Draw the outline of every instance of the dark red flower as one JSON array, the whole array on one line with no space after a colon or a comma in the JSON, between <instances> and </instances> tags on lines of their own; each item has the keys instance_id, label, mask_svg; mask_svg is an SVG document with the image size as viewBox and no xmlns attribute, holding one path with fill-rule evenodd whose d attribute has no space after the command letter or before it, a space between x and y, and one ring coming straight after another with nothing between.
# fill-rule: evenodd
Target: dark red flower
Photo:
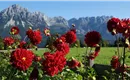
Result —
<instances>
[{"instance_id":1,"label":"dark red flower","mask_svg":"<svg viewBox=\"0 0 130 80\"><path fill-rule=\"evenodd\" d=\"M117 67L117 71L121 72L119 73L126 72L127 68L127 65L125 63L124 66L122 64L118 69Z\"/></svg>"},{"instance_id":2,"label":"dark red flower","mask_svg":"<svg viewBox=\"0 0 130 80\"><path fill-rule=\"evenodd\" d=\"M45 28L44 31L43 31L46 36L50 36L50 30L47 28Z\"/></svg>"},{"instance_id":3,"label":"dark red flower","mask_svg":"<svg viewBox=\"0 0 130 80\"><path fill-rule=\"evenodd\" d=\"M100 51L100 47L98 46L96 47L94 52L90 52L92 53L88 56L86 57L89 59L94 60L98 55Z\"/></svg>"},{"instance_id":4,"label":"dark red flower","mask_svg":"<svg viewBox=\"0 0 130 80\"><path fill-rule=\"evenodd\" d=\"M44 58L48 58L48 56L52 57L51 56L53 57L51 53L49 52L45 52L44 54Z\"/></svg>"},{"instance_id":5,"label":"dark red flower","mask_svg":"<svg viewBox=\"0 0 130 80\"><path fill-rule=\"evenodd\" d=\"M116 29L117 32L120 33L125 33L125 31L129 28L130 24L130 20L128 19L122 19L119 23L119 24Z\"/></svg>"},{"instance_id":6,"label":"dark red flower","mask_svg":"<svg viewBox=\"0 0 130 80\"><path fill-rule=\"evenodd\" d=\"M56 50L57 49L59 51L61 51L63 55L64 55L68 54L70 49L68 44L67 43L63 43L61 44L57 44Z\"/></svg>"},{"instance_id":7,"label":"dark red flower","mask_svg":"<svg viewBox=\"0 0 130 80\"><path fill-rule=\"evenodd\" d=\"M42 38L40 30L36 30L34 31L31 29L29 29L26 33L26 34L29 38L32 44L37 45L37 44L41 43Z\"/></svg>"},{"instance_id":8,"label":"dark red flower","mask_svg":"<svg viewBox=\"0 0 130 80\"><path fill-rule=\"evenodd\" d=\"M33 34L33 30L32 29L28 29L26 32L26 35L30 38L32 38Z\"/></svg>"},{"instance_id":9,"label":"dark red flower","mask_svg":"<svg viewBox=\"0 0 130 80\"><path fill-rule=\"evenodd\" d=\"M62 37L56 39L53 44L55 45L53 46L57 46L57 44L65 43L66 40L64 36L60 36Z\"/></svg>"},{"instance_id":10,"label":"dark red flower","mask_svg":"<svg viewBox=\"0 0 130 80\"><path fill-rule=\"evenodd\" d=\"M93 53L89 55L88 58L89 59L94 60L95 58L95 57L94 53Z\"/></svg>"},{"instance_id":11,"label":"dark red flower","mask_svg":"<svg viewBox=\"0 0 130 80\"><path fill-rule=\"evenodd\" d=\"M15 35L18 34L19 34L19 28L17 26L13 26L11 29L11 33Z\"/></svg>"},{"instance_id":12,"label":"dark red flower","mask_svg":"<svg viewBox=\"0 0 130 80\"><path fill-rule=\"evenodd\" d=\"M77 37L75 32L73 31L68 31L64 36L66 40L67 43L72 44L76 41Z\"/></svg>"},{"instance_id":13,"label":"dark red flower","mask_svg":"<svg viewBox=\"0 0 130 80\"><path fill-rule=\"evenodd\" d=\"M52 54L48 52L47 52L43 55L45 55L44 58L45 56L45 60L43 60L42 66L43 64L43 69L45 72L47 74L51 76L54 76L56 73L57 75L60 70L61 72L64 67L66 63L66 60L62 54L61 56L62 53L58 51L56 52L53 54Z\"/></svg>"},{"instance_id":14,"label":"dark red flower","mask_svg":"<svg viewBox=\"0 0 130 80\"><path fill-rule=\"evenodd\" d=\"M101 37L100 33L96 31L92 31L88 32L85 36L85 39L84 40L87 45L88 46L92 47L97 46L97 45L100 41Z\"/></svg>"},{"instance_id":15,"label":"dark red flower","mask_svg":"<svg viewBox=\"0 0 130 80\"><path fill-rule=\"evenodd\" d=\"M125 39L130 37L130 29L129 28L127 29L126 30L122 35L126 38Z\"/></svg>"},{"instance_id":16,"label":"dark red flower","mask_svg":"<svg viewBox=\"0 0 130 80\"><path fill-rule=\"evenodd\" d=\"M99 46L95 48L94 56L96 57L96 55L97 57L100 51L100 47Z\"/></svg>"},{"instance_id":17,"label":"dark red flower","mask_svg":"<svg viewBox=\"0 0 130 80\"><path fill-rule=\"evenodd\" d=\"M122 26L124 27L119 30L122 30L123 35L126 39L127 38L130 36L130 19L122 19L121 22L121 26Z\"/></svg>"},{"instance_id":18,"label":"dark red flower","mask_svg":"<svg viewBox=\"0 0 130 80\"><path fill-rule=\"evenodd\" d=\"M8 37L4 38L4 44L8 46L12 45L14 43L14 39L11 37Z\"/></svg>"},{"instance_id":19,"label":"dark red flower","mask_svg":"<svg viewBox=\"0 0 130 80\"><path fill-rule=\"evenodd\" d=\"M13 66L20 70L26 71L24 70L26 70L31 66L34 56L33 52L29 50L23 49L17 49L11 53L11 60L10 61Z\"/></svg>"},{"instance_id":20,"label":"dark red flower","mask_svg":"<svg viewBox=\"0 0 130 80\"><path fill-rule=\"evenodd\" d=\"M65 54L66 56L67 52L68 54L70 49L69 46L65 41L64 43L64 38L58 38L54 43L54 45L57 50L62 52L64 56Z\"/></svg>"},{"instance_id":21,"label":"dark red flower","mask_svg":"<svg viewBox=\"0 0 130 80\"><path fill-rule=\"evenodd\" d=\"M119 57L117 56L113 56L111 62L111 64L112 68L116 69L120 66Z\"/></svg>"},{"instance_id":22,"label":"dark red flower","mask_svg":"<svg viewBox=\"0 0 130 80\"><path fill-rule=\"evenodd\" d=\"M116 18L111 18L107 23L107 27L109 32L113 33L113 29L114 30L116 31L116 28L121 25L118 23L120 23L120 19ZM116 33L118 32L114 32L114 34Z\"/></svg>"},{"instance_id":23,"label":"dark red flower","mask_svg":"<svg viewBox=\"0 0 130 80\"><path fill-rule=\"evenodd\" d=\"M26 43L25 41L21 41L18 47L21 48L27 48L25 47Z\"/></svg>"},{"instance_id":24,"label":"dark red flower","mask_svg":"<svg viewBox=\"0 0 130 80\"><path fill-rule=\"evenodd\" d=\"M39 56L35 56L34 59L35 62L38 62L42 60L43 59Z\"/></svg>"},{"instance_id":25,"label":"dark red flower","mask_svg":"<svg viewBox=\"0 0 130 80\"><path fill-rule=\"evenodd\" d=\"M39 72L37 68L35 66L32 72L31 72L29 80L38 80L38 76Z\"/></svg>"},{"instance_id":26,"label":"dark red flower","mask_svg":"<svg viewBox=\"0 0 130 80\"><path fill-rule=\"evenodd\" d=\"M67 66L68 64L69 68L73 68L80 67L81 66L79 61L78 61L74 59L72 59L72 60L67 62Z\"/></svg>"}]
</instances>

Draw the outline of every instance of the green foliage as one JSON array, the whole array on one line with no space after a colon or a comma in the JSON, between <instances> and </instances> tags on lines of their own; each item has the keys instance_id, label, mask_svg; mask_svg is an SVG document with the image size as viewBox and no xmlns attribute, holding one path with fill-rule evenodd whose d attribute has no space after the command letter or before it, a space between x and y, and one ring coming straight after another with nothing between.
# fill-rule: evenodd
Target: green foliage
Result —
<instances>
[{"instance_id":1,"label":"green foliage","mask_svg":"<svg viewBox=\"0 0 130 80\"><path fill-rule=\"evenodd\" d=\"M83 80L82 76L80 74L76 73L73 71L69 69L65 69L61 74L62 78L62 80Z\"/></svg>"},{"instance_id":2,"label":"green foliage","mask_svg":"<svg viewBox=\"0 0 130 80\"><path fill-rule=\"evenodd\" d=\"M77 71L72 70L68 70L64 69L63 72L62 72L57 75L53 77L47 76L48 75L43 76L43 72L39 67L39 80L63 80L63 78L65 78L64 80L71 80L72 77L72 79L73 80L74 80L73 78L76 77L77 80L83 80L87 79L85 80L91 80L95 77L97 77L96 71L92 68L88 67L84 68L84 66L80 68L79 67ZM11 66L9 62L9 58L8 58L10 54L10 53L6 52L8 53L0 53L0 80L6 80L11 76L10 73L13 73L11 78L13 78L13 80L27 80L29 76L33 69L34 64L28 69L27 74L24 72L17 71L16 69ZM101 48L101 50L99 54L99 56L97 56L94 62L96 63L94 64L99 64L110 65L110 61L112 57L115 53L116 48L112 47L105 47ZM72 57L72 56L76 58L77 60L82 61L83 58L81 57L86 53L84 53L86 50L86 48L71 48L70 51L71 52L67 55L67 59ZM43 53L49 50L45 48L43 49L38 49L38 51L33 50L35 54L39 55L37 56L42 56L43 58ZM114 74L116 73L110 74L112 73L108 71L110 73L108 74L105 72L104 71L104 76L101 76L104 78L101 80L109 80L109 77L112 75L112 77L117 76L119 75ZM128 58L129 56L129 52L127 52L126 55L127 56L126 59L126 64L130 65L130 59ZM97 69L101 70L104 68L99 68ZM85 76L87 77L82 77L84 76ZM120 48L122 48L121 46ZM78 51L76 50L78 49ZM41 65L40 67L42 67ZM81 78L81 77L83 78L81 79ZM70 77L71 75L71 78Z\"/></svg>"}]
</instances>

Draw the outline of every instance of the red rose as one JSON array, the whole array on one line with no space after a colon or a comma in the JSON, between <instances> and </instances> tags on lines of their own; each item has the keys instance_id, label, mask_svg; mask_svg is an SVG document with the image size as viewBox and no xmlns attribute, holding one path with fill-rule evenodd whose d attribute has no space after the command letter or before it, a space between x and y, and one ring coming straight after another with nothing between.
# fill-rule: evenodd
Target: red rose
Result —
<instances>
[{"instance_id":1,"label":"red rose","mask_svg":"<svg viewBox=\"0 0 130 80\"><path fill-rule=\"evenodd\" d=\"M124 66L122 65L116 70L120 72L123 73L121 72L126 72L127 68L127 65L125 63Z\"/></svg>"},{"instance_id":2,"label":"red rose","mask_svg":"<svg viewBox=\"0 0 130 80\"><path fill-rule=\"evenodd\" d=\"M130 24L130 20L128 19L122 19L119 23L119 24L116 29L117 32L120 33L125 33L125 32L128 28Z\"/></svg>"},{"instance_id":3,"label":"red rose","mask_svg":"<svg viewBox=\"0 0 130 80\"><path fill-rule=\"evenodd\" d=\"M85 40L84 38L86 44L88 44L86 45L92 47L97 46L97 45L100 41L101 37L100 33L96 31L92 31L88 32L85 36Z\"/></svg>"},{"instance_id":4,"label":"red rose","mask_svg":"<svg viewBox=\"0 0 130 80\"><path fill-rule=\"evenodd\" d=\"M26 35L30 38L34 37L33 36L33 31L34 30L30 29L26 31Z\"/></svg>"},{"instance_id":5,"label":"red rose","mask_svg":"<svg viewBox=\"0 0 130 80\"><path fill-rule=\"evenodd\" d=\"M77 37L75 32L73 31L68 31L64 36L66 40L67 43L72 44L76 41Z\"/></svg>"},{"instance_id":6,"label":"red rose","mask_svg":"<svg viewBox=\"0 0 130 80\"><path fill-rule=\"evenodd\" d=\"M61 72L64 67L66 63L66 58L65 60L64 56L61 55L62 53L58 51L56 52L53 54L52 54L48 52L47 52L43 55L45 55L44 58L45 56L45 60L43 60L42 66L43 64L43 69L46 73L47 74L51 76L54 76L56 73L57 75L60 70Z\"/></svg>"},{"instance_id":7,"label":"red rose","mask_svg":"<svg viewBox=\"0 0 130 80\"><path fill-rule=\"evenodd\" d=\"M88 58L89 59L94 60L96 57L95 58L94 54L90 54Z\"/></svg>"},{"instance_id":8,"label":"red rose","mask_svg":"<svg viewBox=\"0 0 130 80\"><path fill-rule=\"evenodd\" d=\"M39 56L35 56L34 59L35 62L38 62L42 60L43 59Z\"/></svg>"},{"instance_id":9,"label":"red rose","mask_svg":"<svg viewBox=\"0 0 130 80\"><path fill-rule=\"evenodd\" d=\"M80 62L76 61L78 60L73 59L72 60L67 62L67 65L71 68L80 67Z\"/></svg>"},{"instance_id":10,"label":"red rose","mask_svg":"<svg viewBox=\"0 0 130 80\"><path fill-rule=\"evenodd\" d=\"M130 36L130 19L122 19L121 22L121 24L123 28L119 30L122 30L123 35L126 39L127 38Z\"/></svg>"},{"instance_id":11,"label":"red rose","mask_svg":"<svg viewBox=\"0 0 130 80\"><path fill-rule=\"evenodd\" d=\"M36 45L40 43L41 43L42 38L40 30L36 30L34 31L30 29L26 32L26 33L30 40L32 44Z\"/></svg>"},{"instance_id":12,"label":"red rose","mask_svg":"<svg viewBox=\"0 0 130 80\"><path fill-rule=\"evenodd\" d=\"M65 41L65 37L61 36L60 38L57 38L53 44L56 48L57 44L65 43L66 39Z\"/></svg>"},{"instance_id":13,"label":"red rose","mask_svg":"<svg viewBox=\"0 0 130 80\"><path fill-rule=\"evenodd\" d=\"M18 34L19 34L19 28L17 26L13 26L11 29L11 33L15 35Z\"/></svg>"},{"instance_id":14,"label":"red rose","mask_svg":"<svg viewBox=\"0 0 130 80\"><path fill-rule=\"evenodd\" d=\"M61 51L63 55L64 55L68 54L70 49L68 44L67 43L63 43L61 44L57 44L56 50L57 49L59 51Z\"/></svg>"},{"instance_id":15,"label":"red rose","mask_svg":"<svg viewBox=\"0 0 130 80\"><path fill-rule=\"evenodd\" d=\"M26 70L31 66L34 56L33 52L29 50L23 49L17 49L11 53L11 60L10 61L13 66L20 70L26 71L24 70Z\"/></svg>"},{"instance_id":16,"label":"red rose","mask_svg":"<svg viewBox=\"0 0 130 80\"><path fill-rule=\"evenodd\" d=\"M98 55L100 51L100 47L96 47L95 50L94 55L95 57L98 56Z\"/></svg>"},{"instance_id":17,"label":"red rose","mask_svg":"<svg viewBox=\"0 0 130 80\"><path fill-rule=\"evenodd\" d=\"M45 52L44 54L44 58L48 58L49 54L51 58L51 55L53 57L50 52Z\"/></svg>"},{"instance_id":18,"label":"red rose","mask_svg":"<svg viewBox=\"0 0 130 80\"><path fill-rule=\"evenodd\" d=\"M18 47L21 48L25 48L26 42L25 41L21 41Z\"/></svg>"},{"instance_id":19,"label":"red rose","mask_svg":"<svg viewBox=\"0 0 130 80\"><path fill-rule=\"evenodd\" d=\"M116 18L111 18L107 23L107 27L109 32L113 33L113 30L116 30L117 27L120 26L119 22L120 24L120 19ZM117 32L116 31L116 33L117 33Z\"/></svg>"},{"instance_id":20,"label":"red rose","mask_svg":"<svg viewBox=\"0 0 130 80\"><path fill-rule=\"evenodd\" d=\"M111 62L111 64L112 68L117 69L120 65L119 59L118 56L113 56Z\"/></svg>"},{"instance_id":21,"label":"red rose","mask_svg":"<svg viewBox=\"0 0 130 80\"><path fill-rule=\"evenodd\" d=\"M4 44L8 46L12 45L14 43L14 39L11 37L8 37L4 38Z\"/></svg>"},{"instance_id":22,"label":"red rose","mask_svg":"<svg viewBox=\"0 0 130 80\"><path fill-rule=\"evenodd\" d=\"M65 43L63 38L58 38L54 43L54 45L57 50L62 52L64 56L65 55L68 53L69 53L69 49L70 51L69 46L67 43Z\"/></svg>"}]
</instances>

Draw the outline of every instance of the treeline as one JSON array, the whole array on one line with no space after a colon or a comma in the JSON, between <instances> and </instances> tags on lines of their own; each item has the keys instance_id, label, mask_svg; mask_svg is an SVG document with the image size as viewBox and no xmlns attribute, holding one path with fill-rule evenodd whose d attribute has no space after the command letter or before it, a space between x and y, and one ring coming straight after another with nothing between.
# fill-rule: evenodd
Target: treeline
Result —
<instances>
[{"instance_id":1,"label":"treeline","mask_svg":"<svg viewBox=\"0 0 130 80\"><path fill-rule=\"evenodd\" d=\"M124 42L123 38L119 37L119 39L114 41L112 41L101 39L100 44L98 44L102 47L116 47L118 44L120 48L121 47L123 46L123 42ZM76 43L78 47L86 47L86 45L84 41L82 40L77 40L75 43L75 45ZM74 47L74 43L73 45L73 46L70 47Z\"/></svg>"}]
</instances>

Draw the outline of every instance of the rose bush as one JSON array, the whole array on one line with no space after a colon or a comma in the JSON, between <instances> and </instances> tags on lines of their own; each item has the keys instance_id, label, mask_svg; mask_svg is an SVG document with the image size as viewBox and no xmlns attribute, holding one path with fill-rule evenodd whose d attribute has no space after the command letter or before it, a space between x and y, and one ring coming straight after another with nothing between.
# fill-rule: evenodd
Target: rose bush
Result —
<instances>
[{"instance_id":1,"label":"rose bush","mask_svg":"<svg viewBox=\"0 0 130 80\"><path fill-rule=\"evenodd\" d=\"M43 31L43 32L47 38L48 36L49 42L46 46L48 49L49 50L42 54L44 55L39 56L36 54L35 53L38 49L37 45L41 43L42 39L42 34L40 30L38 29L34 30L31 28L30 28L26 31L26 35L23 41L18 38L14 37L15 35L19 35L20 30L19 29L17 26L12 27L10 31L11 36L7 37L6 37L3 39L4 47L10 47L4 49L9 49L9 52L0 54L2 55L2 60L6 59L6 65L3 66L4 70L2 70L6 73L1 75L3 76L0 76L1 79L9 79L15 80L19 79L26 80L24 79L35 80L43 79L60 80L69 80L67 79L74 80L81 80L94 79L96 78L96 74L93 68L89 67L89 65L87 64L82 64L85 63L77 60L79 59L73 59L75 58L69 59L66 58L67 54L69 54L70 48L71 45L75 45L77 39L75 25L72 25L72 28L64 34L61 35L61 36L58 34L54 34L52 35L49 28L45 28ZM99 33L96 31L89 31L85 36L85 41L87 45L87 47L95 47L95 50L93 54L93 59L95 59L98 55L100 51L100 47L99 44L101 37L100 33ZM86 52L85 56L85 60L88 62L86 55L91 59L91 55L87 55L90 53ZM5 66L8 68L4 68ZM77 48L78 50L78 47L76 46ZM0 68L1 70L1 66Z\"/></svg>"}]
</instances>

